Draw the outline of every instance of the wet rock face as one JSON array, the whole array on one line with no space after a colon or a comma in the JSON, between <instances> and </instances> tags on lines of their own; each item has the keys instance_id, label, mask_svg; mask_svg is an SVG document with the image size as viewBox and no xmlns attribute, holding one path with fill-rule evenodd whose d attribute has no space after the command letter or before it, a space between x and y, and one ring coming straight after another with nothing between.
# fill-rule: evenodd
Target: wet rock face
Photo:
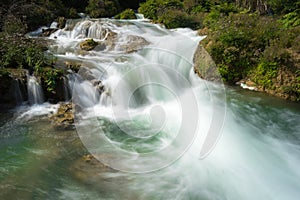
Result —
<instances>
[{"instance_id":1,"label":"wet rock face","mask_svg":"<svg viewBox=\"0 0 300 200\"><path fill-rule=\"evenodd\" d=\"M73 108L74 104L70 103L61 103L56 113L54 113L51 117L50 115L50 119L55 128L60 129L74 129L74 117Z\"/></svg>"},{"instance_id":2,"label":"wet rock face","mask_svg":"<svg viewBox=\"0 0 300 200\"><path fill-rule=\"evenodd\" d=\"M66 23L66 19L63 17L58 17L57 22L58 20L58 25L56 26L60 29L63 29L65 27Z\"/></svg>"},{"instance_id":3,"label":"wet rock face","mask_svg":"<svg viewBox=\"0 0 300 200\"><path fill-rule=\"evenodd\" d=\"M80 47L82 50L89 51L94 49L98 44L98 42L97 42L92 39L88 39L80 43Z\"/></svg>"},{"instance_id":4,"label":"wet rock face","mask_svg":"<svg viewBox=\"0 0 300 200\"><path fill-rule=\"evenodd\" d=\"M50 35L58 30L58 28L45 28L47 29L42 29L42 36L47 37L51 36Z\"/></svg>"},{"instance_id":5,"label":"wet rock face","mask_svg":"<svg viewBox=\"0 0 300 200\"><path fill-rule=\"evenodd\" d=\"M27 80L27 75L28 71L24 69L6 69L5 71L1 71L0 74L0 104L1 104L8 108L13 107L19 105L28 98L27 95L27 88L26 84Z\"/></svg>"}]
</instances>

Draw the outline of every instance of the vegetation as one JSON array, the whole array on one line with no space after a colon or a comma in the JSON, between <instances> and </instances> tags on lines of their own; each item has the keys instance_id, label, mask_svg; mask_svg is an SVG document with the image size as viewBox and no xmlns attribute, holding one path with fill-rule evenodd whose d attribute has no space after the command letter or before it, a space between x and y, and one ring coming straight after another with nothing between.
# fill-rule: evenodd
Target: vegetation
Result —
<instances>
[{"instance_id":1,"label":"vegetation","mask_svg":"<svg viewBox=\"0 0 300 200\"><path fill-rule=\"evenodd\" d=\"M115 19L136 19L136 17L135 13L131 8L130 10L129 8L125 10L119 14L115 16Z\"/></svg>"},{"instance_id":2,"label":"vegetation","mask_svg":"<svg viewBox=\"0 0 300 200\"><path fill-rule=\"evenodd\" d=\"M188 27L195 29L201 29L208 36L202 43L216 62L224 81L231 84L243 79L250 79L263 88L279 90L294 95L300 100L300 73L299 64L300 42L300 2L291 0L170 0L123 0L76 0L72 1L60 0L18 0L14 1L0 0L1 5L0 12L0 67L2 71L6 68L25 68L49 78L49 91L56 81L50 77L60 76L60 72L51 70L51 62L44 54L45 47L36 41L22 37L27 32L33 30L42 25L48 25L54 20L61 16L68 18L76 18L78 12L84 12L93 17L114 17L120 19L134 19L136 9L146 17L158 23L164 24L167 28ZM286 73L290 80L289 83L277 84L282 72ZM42 70L48 68L47 73Z\"/></svg>"}]
</instances>

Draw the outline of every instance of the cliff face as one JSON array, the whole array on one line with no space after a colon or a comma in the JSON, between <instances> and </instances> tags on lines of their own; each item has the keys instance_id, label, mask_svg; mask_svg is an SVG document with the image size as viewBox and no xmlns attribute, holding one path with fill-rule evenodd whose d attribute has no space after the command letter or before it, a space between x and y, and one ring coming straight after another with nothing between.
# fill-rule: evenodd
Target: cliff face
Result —
<instances>
[{"instance_id":1,"label":"cliff face","mask_svg":"<svg viewBox=\"0 0 300 200\"><path fill-rule=\"evenodd\" d=\"M28 71L24 69L8 69L4 72L1 72L0 77L0 103L1 105L5 105L7 107L13 107L22 103L22 101L27 100L27 88L26 83L27 75Z\"/></svg>"}]
</instances>

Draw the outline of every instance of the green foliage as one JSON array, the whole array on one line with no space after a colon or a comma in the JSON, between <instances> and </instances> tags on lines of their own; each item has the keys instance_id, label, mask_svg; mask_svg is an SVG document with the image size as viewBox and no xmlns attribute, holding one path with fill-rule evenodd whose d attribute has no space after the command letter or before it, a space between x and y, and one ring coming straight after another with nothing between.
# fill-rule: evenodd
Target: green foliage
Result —
<instances>
[{"instance_id":1,"label":"green foliage","mask_svg":"<svg viewBox=\"0 0 300 200\"><path fill-rule=\"evenodd\" d=\"M273 85L272 79L277 77L278 71L278 63L274 62L266 62L262 61L264 62L259 63L256 69L255 70L254 81L262 86L267 88L271 88Z\"/></svg>"},{"instance_id":2,"label":"green foliage","mask_svg":"<svg viewBox=\"0 0 300 200\"><path fill-rule=\"evenodd\" d=\"M2 68L0 68L0 78L7 77L11 74L6 70L8 69Z\"/></svg>"},{"instance_id":3,"label":"green foliage","mask_svg":"<svg viewBox=\"0 0 300 200\"><path fill-rule=\"evenodd\" d=\"M33 70L43 65L46 61L44 54L44 46L40 43L34 40L28 39L24 37L20 36L10 36L3 33L0 37L0 66L7 68L25 68Z\"/></svg>"},{"instance_id":4,"label":"green foliage","mask_svg":"<svg viewBox=\"0 0 300 200\"><path fill-rule=\"evenodd\" d=\"M174 10L169 10L164 13L165 14L160 15L157 21L160 23L162 23L168 28L169 28L188 27L194 29L199 28L200 24L199 23L194 17L190 16L186 13L182 11L177 10L173 11Z\"/></svg>"},{"instance_id":5,"label":"green foliage","mask_svg":"<svg viewBox=\"0 0 300 200\"><path fill-rule=\"evenodd\" d=\"M119 11L120 9L119 4L117 0L89 0L88 6L86 7L86 11L90 16L91 17L95 18L102 17L110 17L116 15Z\"/></svg>"},{"instance_id":6,"label":"green foliage","mask_svg":"<svg viewBox=\"0 0 300 200\"><path fill-rule=\"evenodd\" d=\"M275 19L268 17L262 17L257 15L241 14L231 14L227 17L222 17L210 24L211 30L208 35L208 40L211 43L206 47L220 69L220 72L225 81L232 83L246 77L252 70L253 66L258 66L262 60L268 63L276 63L281 66L284 65L292 66L287 64L290 60L290 54L287 50L287 48L298 48L296 40L299 34L299 30L296 28L286 31Z\"/></svg>"},{"instance_id":7,"label":"green foliage","mask_svg":"<svg viewBox=\"0 0 300 200\"><path fill-rule=\"evenodd\" d=\"M46 68L42 68L37 74L39 76L40 76L45 84L47 91L50 92L54 91L56 89L58 81L63 77L64 71L60 69L57 69L49 67L44 67Z\"/></svg>"},{"instance_id":8,"label":"green foliage","mask_svg":"<svg viewBox=\"0 0 300 200\"><path fill-rule=\"evenodd\" d=\"M185 0L183 1L184 9L185 9L187 13L194 14L202 12L208 12L210 9L212 5L212 2L209 0Z\"/></svg>"},{"instance_id":9,"label":"green foliage","mask_svg":"<svg viewBox=\"0 0 300 200\"><path fill-rule=\"evenodd\" d=\"M13 34L18 33L22 34L26 33L27 25L19 18L13 15L8 15L7 17L6 15L6 20L4 22L3 30L8 34Z\"/></svg>"},{"instance_id":10,"label":"green foliage","mask_svg":"<svg viewBox=\"0 0 300 200\"><path fill-rule=\"evenodd\" d=\"M159 4L157 0L148 0L145 2L140 4L140 6L138 10L138 12L144 14L145 17L150 19L157 20L157 14L159 6Z\"/></svg>"},{"instance_id":11,"label":"green foliage","mask_svg":"<svg viewBox=\"0 0 300 200\"><path fill-rule=\"evenodd\" d=\"M69 9L67 17L70 18L78 18L77 10L76 9L72 7L72 8Z\"/></svg>"},{"instance_id":12,"label":"green foliage","mask_svg":"<svg viewBox=\"0 0 300 200\"><path fill-rule=\"evenodd\" d=\"M268 0L268 3L271 7L273 11L277 14L286 14L294 11L300 8L300 3L299 1L291 0Z\"/></svg>"},{"instance_id":13,"label":"green foliage","mask_svg":"<svg viewBox=\"0 0 300 200\"><path fill-rule=\"evenodd\" d=\"M205 16L203 23L206 27L213 28L213 26L217 23L221 16L221 14L218 10L214 9L209 13L209 14Z\"/></svg>"},{"instance_id":14,"label":"green foliage","mask_svg":"<svg viewBox=\"0 0 300 200\"><path fill-rule=\"evenodd\" d=\"M287 28L298 26L300 25L300 9L299 9L297 10L296 10L283 16L281 20L279 20L283 25L286 29Z\"/></svg>"},{"instance_id":15,"label":"green foliage","mask_svg":"<svg viewBox=\"0 0 300 200\"><path fill-rule=\"evenodd\" d=\"M127 9L125 10L119 14L115 16L115 19L136 19L136 17L135 12L131 9Z\"/></svg>"},{"instance_id":16,"label":"green foliage","mask_svg":"<svg viewBox=\"0 0 300 200\"><path fill-rule=\"evenodd\" d=\"M145 2L140 4L140 6L138 10L140 13L144 14L145 17L150 19L157 20L160 16L164 15L171 10L175 11L175 12L179 10L183 10L183 3L179 0L148 0Z\"/></svg>"}]
</instances>

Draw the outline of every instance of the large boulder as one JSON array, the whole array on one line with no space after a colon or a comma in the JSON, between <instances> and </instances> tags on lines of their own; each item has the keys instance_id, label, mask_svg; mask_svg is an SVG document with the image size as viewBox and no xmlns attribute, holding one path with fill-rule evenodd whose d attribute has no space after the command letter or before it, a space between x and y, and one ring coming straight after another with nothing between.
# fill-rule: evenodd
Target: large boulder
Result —
<instances>
[{"instance_id":1,"label":"large boulder","mask_svg":"<svg viewBox=\"0 0 300 200\"><path fill-rule=\"evenodd\" d=\"M82 50L89 51L94 49L98 44L98 42L97 42L92 39L86 39L86 40L80 43L80 47Z\"/></svg>"},{"instance_id":2,"label":"large boulder","mask_svg":"<svg viewBox=\"0 0 300 200\"><path fill-rule=\"evenodd\" d=\"M215 63L209 54L201 44L199 44L194 54L193 60L194 64L194 70L199 76L200 77L206 80L213 81L221 81L221 77L219 73L218 74L218 69Z\"/></svg>"},{"instance_id":3,"label":"large boulder","mask_svg":"<svg viewBox=\"0 0 300 200\"><path fill-rule=\"evenodd\" d=\"M51 117L50 115L50 119L55 128L60 129L73 129L74 127L74 119L73 106L75 106L71 103L61 103L56 113L54 113Z\"/></svg>"}]
</instances>

